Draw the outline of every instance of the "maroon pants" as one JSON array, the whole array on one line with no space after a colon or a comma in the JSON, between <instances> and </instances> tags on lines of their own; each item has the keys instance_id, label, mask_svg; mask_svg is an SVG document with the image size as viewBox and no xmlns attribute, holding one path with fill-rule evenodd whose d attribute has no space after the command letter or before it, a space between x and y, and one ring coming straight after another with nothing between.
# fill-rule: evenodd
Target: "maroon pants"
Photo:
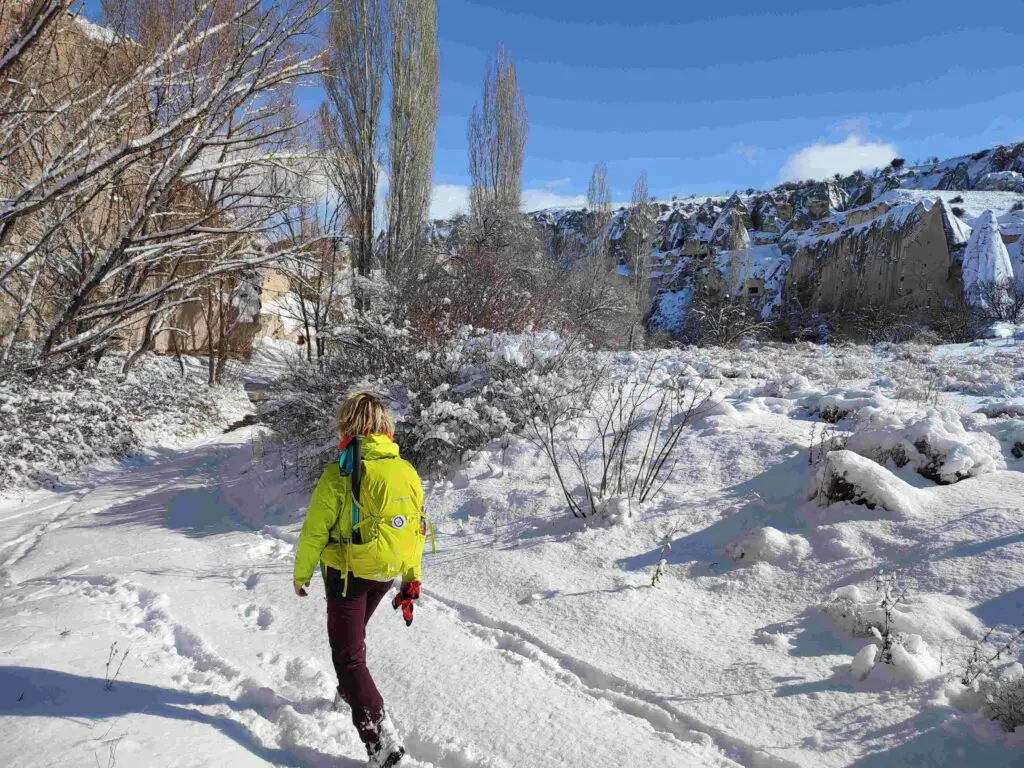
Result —
<instances>
[{"instance_id":1,"label":"maroon pants","mask_svg":"<svg viewBox=\"0 0 1024 768\"><path fill-rule=\"evenodd\" d=\"M390 589L393 582L377 582L349 576L347 594L343 597L344 583L341 573L328 567L325 574L328 611L328 633L333 662L339 682L339 692L351 708L353 722L363 743L368 745L377 743L377 726L383 715L384 702L366 666L365 630L367 622Z\"/></svg>"}]
</instances>

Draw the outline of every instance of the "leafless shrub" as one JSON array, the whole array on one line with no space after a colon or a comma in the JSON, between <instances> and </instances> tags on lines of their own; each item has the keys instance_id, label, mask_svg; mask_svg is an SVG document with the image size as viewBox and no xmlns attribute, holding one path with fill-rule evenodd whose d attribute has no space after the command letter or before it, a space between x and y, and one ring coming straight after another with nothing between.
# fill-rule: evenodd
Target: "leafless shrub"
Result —
<instances>
[{"instance_id":1,"label":"leafless shrub","mask_svg":"<svg viewBox=\"0 0 1024 768\"><path fill-rule=\"evenodd\" d=\"M892 664L893 660L892 650L894 643L900 642L899 634L893 629L893 613L897 606L904 601L911 588L910 583L900 584L900 574L896 571L880 573L876 578L876 590L881 596L879 605L883 615L881 626L871 626L872 633L881 644L876 660L881 663Z\"/></svg>"},{"instance_id":2,"label":"leafless shrub","mask_svg":"<svg viewBox=\"0 0 1024 768\"><path fill-rule=\"evenodd\" d=\"M809 448L808 461L809 466L817 466L824 462L829 452L836 450L843 450L846 446L846 436L841 434L836 424L841 419L837 418L833 420L828 417L827 410L822 413L824 423L819 430L817 422L812 423Z\"/></svg>"},{"instance_id":3,"label":"leafless shrub","mask_svg":"<svg viewBox=\"0 0 1024 768\"><path fill-rule=\"evenodd\" d=\"M976 339L985 321L976 307L959 295L933 307L906 307L879 306L825 313L810 312L795 303L781 314L776 324L776 332L782 339L821 341L827 336L831 341L857 343L882 343L899 344L914 342L922 344L963 343Z\"/></svg>"},{"instance_id":4,"label":"leafless shrub","mask_svg":"<svg viewBox=\"0 0 1024 768\"><path fill-rule=\"evenodd\" d=\"M773 324L763 319L757 309L744 298L730 296L711 290L697 292L692 301L686 317L682 334L685 340L699 345L722 346L733 346L744 340L761 338L769 333Z\"/></svg>"},{"instance_id":5,"label":"leafless shrub","mask_svg":"<svg viewBox=\"0 0 1024 768\"><path fill-rule=\"evenodd\" d=\"M428 337L410 325L395 325L387 318L361 314L331 338L331 353L320 365L298 364L294 371L276 383L264 419L275 434L286 475L291 471L303 480L314 479L336 456L335 409L347 393L356 388L372 388L388 398L399 418L396 437L404 455L424 473L441 474L460 461L465 453L523 429L538 406L538 393L550 379L571 368L577 376L585 374L580 341L544 336L500 337L478 329L463 328L442 339ZM510 356L504 344L515 345L519 356Z\"/></svg>"},{"instance_id":6,"label":"leafless shrub","mask_svg":"<svg viewBox=\"0 0 1024 768\"><path fill-rule=\"evenodd\" d=\"M692 378L677 376L656 385L653 376L657 363L656 359L644 366L635 367L611 381L608 371L595 371L573 381L553 381L554 388L541 395L543 401L531 413L530 431L549 459L570 510L575 517L585 518L599 513L607 500L618 497L642 504L654 497L671 477L676 464L673 454L680 438L696 418L707 411L713 403L714 393L708 374ZM578 448L573 422L579 419L589 422L597 435ZM562 465L566 462L573 467L582 485L582 496L572 492Z\"/></svg>"},{"instance_id":7,"label":"leafless shrub","mask_svg":"<svg viewBox=\"0 0 1024 768\"><path fill-rule=\"evenodd\" d=\"M990 628L980 640L972 646L970 654L965 662L964 669L960 678L961 684L965 686L970 685L981 676L992 673L996 664L1005 659L1013 656L1024 640L1024 628L1011 634L1005 642L993 648L989 643L996 628Z\"/></svg>"},{"instance_id":8,"label":"leafless shrub","mask_svg":"<svg viewBox=\"0 0 1024 768\"><path fill-rule=\"evenodd\" d=\"M106 763L106 768L115 768L117 761L117 751L121 742L127 734L123 733L112 739L105 739L101 742L107 744L108 748L108 753ZM94 753L94 758L97 768L103 768L98 751Z\"/></svg>"},{"instance_id":9,"label":"leafless shrub","mask_svg":"<svg viewBox=\"0 0 1024 768\"><path fill-rule=\"evenodd\" d=\"M1007 662L1016 658L1024 638L1024 629L1012 631L1006 641L995 647L990 642L995 629L989 629L981 640L974 644L959 680L964 687L975 686L985 699L984 712L1007 732L1012 732L1024 725L1024 676L1009 674L1010 668Z\"/></svg>"},{"instance_id":10,"label":"leafless shrub","mask_svg":"<svg viewBox=\"0 0 1024 768\"><path fill-rule=\"evenodd\" d=\"M119 675L124 663L130 652L130 648L126 649L122 652L119 651L117 641L111 643L105 667L105 690L109 691L113 689L116 680Z\"/></svg>"},{"instance_id":11,"label":"leafless shrub","mask_svg":"<svg viewBox=\"0 0 1024 768\"><path fill-rule=\"evenodd\" d=\"M1008 322L1013 323L1024 322L1024 277L1016 279L1007 279L996 282L991 281L983 282L975 286L972 297L975 301L978 311L983 319L988 322Z\"/></svg>"},{"instance_id":12,"label":"leafless shrub","mask_svg":"<svg viewBox=\"0 0 1024 768\"><path fill-rule=\"evenodd\" d=\"M635 329L639 319L634 306L632 287L628 280L608 267L607 256L591 255L569 264L559 276L558 290L555 299L560 315L552 319L573 332L582 333L594 346L616 349L627 347L630 339L643 332Z\"/></svg>"},{"instance_id":13,"label":"leafless shrub","mask_svg":"<svg viewBox=\"0 0 1024 768\"><path fill-rule=\"evenodd\" d=\"M659 583L664 573L667 566L667 558L668 554L671 550L671 534L665 536L656 569L652 577L651 586L656 587Z\"/></svg>"}]
</instances>

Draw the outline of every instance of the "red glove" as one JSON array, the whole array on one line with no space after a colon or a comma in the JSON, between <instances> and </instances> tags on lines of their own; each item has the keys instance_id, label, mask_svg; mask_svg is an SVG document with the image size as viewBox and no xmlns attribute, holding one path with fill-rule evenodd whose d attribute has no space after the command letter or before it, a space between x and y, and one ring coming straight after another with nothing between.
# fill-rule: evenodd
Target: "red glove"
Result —
<instances>
[{"instance_id":1,"label":"red glove","mask_svg":"<svg viewBox=\"0 0 1024 768\"><path fill-rule=\"evenodd\" d=\"M421 583L418 580L413 582L403 583L399 593L392 599L392 605L395 610L401 608L403 617L407 626L411 626L413 621L414 603L420 596Z\"/></svg>"}]
</instances>

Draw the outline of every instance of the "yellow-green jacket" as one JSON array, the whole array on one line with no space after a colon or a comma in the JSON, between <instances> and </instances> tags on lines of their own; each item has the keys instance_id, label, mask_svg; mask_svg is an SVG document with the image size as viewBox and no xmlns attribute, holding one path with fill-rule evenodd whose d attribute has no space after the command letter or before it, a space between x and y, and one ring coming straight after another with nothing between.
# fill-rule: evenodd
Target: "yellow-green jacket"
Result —
<instances>
[{"instance_id":1,"label":"yellow-green jacket","mask_svg":"<svg viewBox=\"0 0 1024 768\"><path fill-rule=\"evenodd\" d=\"M294 571L294 583L308 583L319 563L339 571L344 576L351 572L356 577L378 581L388 581L400 575L403 582L420 581L427 522L423 514L423 493L420 478L411 464L400 457L398 445L388 436L379 434L365 437L362 444L363 473L361 482L358 527L362 544L352 544L353 502L350 477L342 474L337 462L325 469L312 496L298 543Z\"/></svg>"}]
</instances>

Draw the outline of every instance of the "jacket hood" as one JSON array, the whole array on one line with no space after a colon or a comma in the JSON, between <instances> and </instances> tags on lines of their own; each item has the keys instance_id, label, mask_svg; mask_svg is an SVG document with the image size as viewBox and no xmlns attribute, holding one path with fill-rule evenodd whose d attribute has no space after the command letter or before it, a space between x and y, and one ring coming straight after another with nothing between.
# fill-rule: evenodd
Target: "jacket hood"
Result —
<instances>
[{"instance_id":1,"label":"jacket hood","mask_svg":"<svg viewBox=\"0 0 1024 768\"><path fill-rule=\"evenodd\" d=\"M362 447L362 456L364 460L369 460L385 458L399 457L400 453L399 446L388 435L382 434L376 434L364 437Z\"/></svg>"}]
</instances>

